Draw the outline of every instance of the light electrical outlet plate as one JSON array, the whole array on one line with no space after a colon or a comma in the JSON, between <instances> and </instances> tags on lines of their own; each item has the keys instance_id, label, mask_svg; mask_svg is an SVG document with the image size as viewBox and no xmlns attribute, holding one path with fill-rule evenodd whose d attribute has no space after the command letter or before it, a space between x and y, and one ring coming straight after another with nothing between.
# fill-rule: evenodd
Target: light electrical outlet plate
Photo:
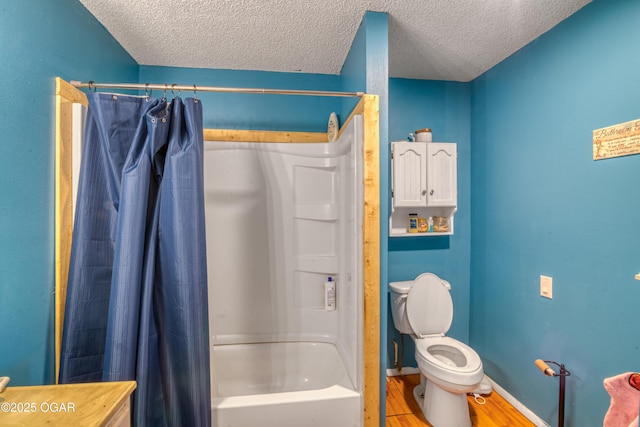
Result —
<instances>
[{"instance_id":1,"label":"light electrical outlet plate","mask_svg":"<svg viewBox=\"0 0 640 427\"><path fill-rule=\"evenodd\" d=\"M552 299L552 277L541 275L540 276L540 296L550 299Z\"/></svg>"}]
</instances>

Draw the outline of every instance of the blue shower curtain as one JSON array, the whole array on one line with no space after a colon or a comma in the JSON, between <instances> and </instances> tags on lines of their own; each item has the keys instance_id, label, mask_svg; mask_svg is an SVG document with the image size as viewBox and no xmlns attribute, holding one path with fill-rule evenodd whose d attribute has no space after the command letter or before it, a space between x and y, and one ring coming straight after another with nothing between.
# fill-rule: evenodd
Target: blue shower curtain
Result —
<instances>
[{"instance_id":1,"label":"blue shower curtain","mask_svg":"<svg viewBox=\"0 0 640 427\"><path fill-rule=\"evenodd\" d=\"M202 105L197 99L173 100L90 93L83 149L68 284L59 381L63 383L136 380L132 419L136 426L211 426L211 416L207 281L204 218Z\"/></svg>"}]
</instances>

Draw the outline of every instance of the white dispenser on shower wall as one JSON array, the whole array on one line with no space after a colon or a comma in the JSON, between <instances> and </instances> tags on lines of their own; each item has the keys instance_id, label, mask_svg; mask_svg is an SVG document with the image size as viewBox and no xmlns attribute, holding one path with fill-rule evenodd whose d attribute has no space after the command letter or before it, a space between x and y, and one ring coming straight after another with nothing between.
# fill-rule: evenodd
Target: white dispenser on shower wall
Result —
<instances>
[{"instance_id":1,"label":"white dispenser on shower wall","mask_svg":"<svg viewBox=\"0 0 640 427\"><path fill-rule=\"evenodd\" d=\"M325 302L325 311L334 311L336 308L336 283L330 275L327 280L324 284Z\"/></svg>"}]
</instances>

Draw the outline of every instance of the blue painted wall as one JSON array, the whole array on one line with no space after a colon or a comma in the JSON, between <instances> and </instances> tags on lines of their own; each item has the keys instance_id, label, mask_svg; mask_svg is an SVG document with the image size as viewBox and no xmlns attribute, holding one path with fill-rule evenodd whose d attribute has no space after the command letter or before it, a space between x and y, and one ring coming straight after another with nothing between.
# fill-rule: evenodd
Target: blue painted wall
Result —
<instances>
[{"instance_id":1,"label":"blue painted wall","mask_svg":"<svg viewBox=\"0 0 640 427\"><path fill-rule=\"evenodd\" d=\"M470 198L471 194L470 169L470 83L464 83L392 78L389 82L389 132L391 141L406 141L409 133L427 127L432 128L434 142L457 142L458 158L458 210L455 216L455 234L451 236L433 236L384 238L388 241L388 281L412 280L423 272L433 272L452 284L451 293L454 305L454 316L452 325L447 335L465 342L469 340L470 272ZM400 335L395 329L389 310L386 354L388 368L394 368L394 349L391 343L392 338L401 345ZM404 337L403 367L418 367L414 356L415 348L410 337ZM390 200L388 192L382 200Z\"/></svg>"},{"instance_id":2,"label":"blue painted wall","mask_svg":"<svg viewBox=\"0 0 640 427\"><path fill-rule=\"evenodd\" d=\"M595 1L473 82L472 88L471 215L471 344L482 356L487 373L530 409L554 426L557 418L558 380L544 377L532 364L537 357L565 363L572 374L567 381L566 426L600 426L611 400L602 385L603 379L623 372L640 370L640 330L637 319L640 284L633 276L640 271L640 194L640 155L592 161L592 130L640 118L639 56L636 51L640 42L640 4L637 0ZM539 297L539 275L553 276L553 300Z\"/></svg>"},{"instance_id":3,"label":"blue painted wall","mask_svg":"<svg viewBox=\"0 0 640 427\"><path fill-rule=\"evenodd\" d=\"M367 70L367 43L367 36L366 13L352 42L350 49L342 67L340 75L341 81L341 90L351 92L366 92L367 88L367 80L366 76ZM342 120L346 119L358 101L357 99L345 99L341 100L341 108L339 116Z\"/></svg>"},{"instance_id":4,"label":"blue painted wall","mask_svg":"<svg viewBox=\"0 0 640 427\"><path fill-rule=\"evenodd\" d=\"M197 97L202 100L204 107L204 124L205 128L276 130L326 132L330 112L340 112L342 98L330 97L234 94L198 92ZM339 76L314 74L210 69L203 69L149 66L140 66L139 82L211 86L254 88L341 91L341 81ZM193 97L193 92L181 93L181 97ZM154 91L153 96L162 96L162 92ZM170 90L166 97L172 97Z\"/></svg>"},{"instance_id":5,"label":"blue painted wall","mask_svg":"<svg viewBox=\"0 0 640 427\"><path fill-rule=\"evenodd\" d=\"M3 124L0 128L0 145L2 149L0 162L0 289L0 374L11 376L11 385L28 385L50 383L54 380L54 246L53 226L54 220L55 78L112 81L137 80L138 67L134 61L77 0L44 1L32 0L4 0L0 6L0 76L0 88L3 98L0 108Z\"/></svg>"}]
</instances>

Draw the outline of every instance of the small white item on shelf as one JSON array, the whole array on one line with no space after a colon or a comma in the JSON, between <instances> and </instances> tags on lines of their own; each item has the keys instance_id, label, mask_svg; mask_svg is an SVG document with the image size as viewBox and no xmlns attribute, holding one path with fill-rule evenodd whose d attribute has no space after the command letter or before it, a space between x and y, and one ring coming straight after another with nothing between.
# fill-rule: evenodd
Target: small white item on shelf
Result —
<instances>
[{"instance_id":1,"label":"small white item on shelf","mask_svg":"<svg viewBox=\"0 0 640 427\"><path fill-rule=\"evenodd\" d=\"M415 131L416 139L417 142L432 142L432 132L430 128L426 128L418 130Z\"/></svg>"}]
</instances>

